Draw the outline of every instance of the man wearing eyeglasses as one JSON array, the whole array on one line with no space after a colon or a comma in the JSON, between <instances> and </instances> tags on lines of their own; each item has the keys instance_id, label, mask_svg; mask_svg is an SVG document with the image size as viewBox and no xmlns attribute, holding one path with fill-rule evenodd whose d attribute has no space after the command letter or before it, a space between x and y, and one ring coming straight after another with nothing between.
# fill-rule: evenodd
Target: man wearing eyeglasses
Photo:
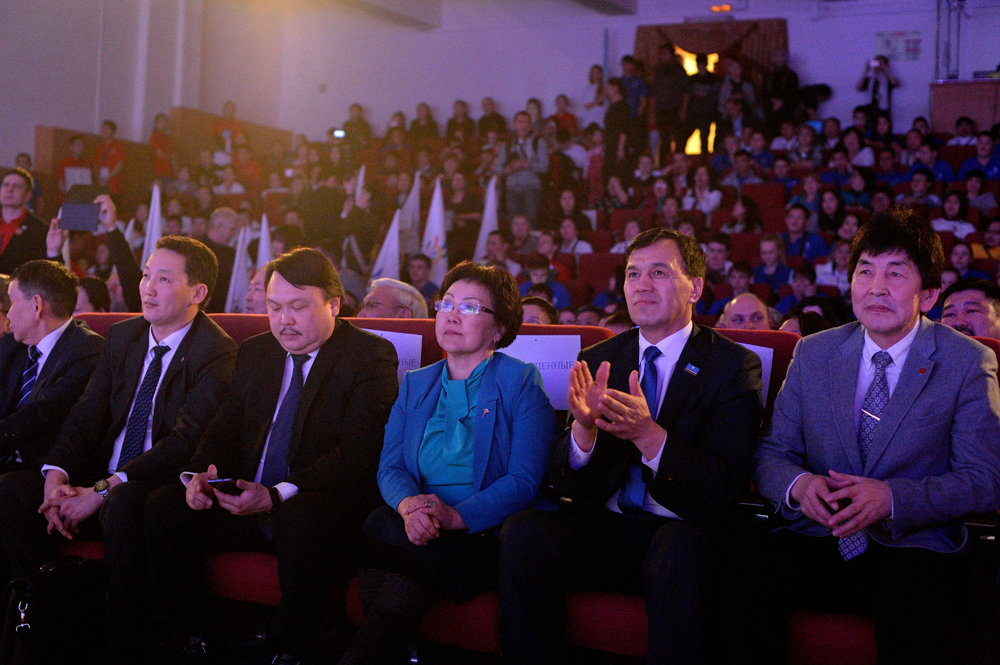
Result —
<instances>
[{"instance_id":1,"label":"man wearing eyeglasses","mask_svg":"<svg viewBox=\"0 0 1000 665\"><path fill-rule=\"evenodd\" d=\"M372 282L364 299L362 307L357 316L361 318L428 318L427 304L420 292L413 286L391 278L379 278Z\"/></svg>"},{"instance_id":2,"label":"man wearing eyeglasses","mask_svg":"<svg viewBox=\"0 0 1000 665\"><path fill-rule=\"evenodd\" d=\"M212 615L204 569L206 551L265 551L277 554L281 599L271 626L276 662L286 665L309 660L313 640L328 606L343 608L347 579L336 577L347 569L346 560L355 546L362 522L380 502L375 480L386 420L398 393L397 356L391 343L337 318L344 291L333 265L317 250L300 248L271 261L265 268L266 305L272 331L242 342L228 396L199 442L195 455L177 482L160 489L148 500L145 525L155 597L163 602L163 614L189 655L216 657L225 642Z\"/></svg>"}]
</instances>

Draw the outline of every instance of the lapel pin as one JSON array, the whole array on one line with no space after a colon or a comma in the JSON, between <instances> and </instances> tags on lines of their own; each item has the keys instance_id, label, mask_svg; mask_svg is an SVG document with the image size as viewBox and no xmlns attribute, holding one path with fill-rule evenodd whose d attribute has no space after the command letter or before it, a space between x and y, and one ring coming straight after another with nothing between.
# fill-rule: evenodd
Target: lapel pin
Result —
<instances>
[{"instance_id":1,"label":"lapel pin","mask_svg":"<svg viewBox=\"0 0 1000 665\"><path fill-rule=\"evenodd\" d=\"M695 377L700 370L696 367L689 363L685 368L684 372L685 371Z\"/></svg>"},{"instance_id":2,"label":"lapel pin","mask_svg":"<svg viewBox=\"0 0 1000 665\"><path fill-rule=\"evenodd\" d=\"M918 373L920 374L924 374L926 370L924 369L926 368L920 368Z\"/></svg>"},{"instance_id":3,"label":"lapel pin","mask_svg":"<svg viewBox=\"0 0 1000 665\"><path fill-rule=\"evenodd\" d=\"M489 409L488 408L484 408L482 416L484 417L490 413Z\"/></svg>"}]
</instances>

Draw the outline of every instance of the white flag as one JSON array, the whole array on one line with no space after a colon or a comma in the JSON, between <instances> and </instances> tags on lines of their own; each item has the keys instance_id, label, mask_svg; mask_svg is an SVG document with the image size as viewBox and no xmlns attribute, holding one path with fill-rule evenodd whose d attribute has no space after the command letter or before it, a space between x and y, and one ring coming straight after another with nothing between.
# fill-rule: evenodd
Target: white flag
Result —
<instances>
[{"instance_id":1,"label":"white flag","mask_svg":"<svg viewBox=\"0 0 1000 665\"><path fill-rule=\"evenodd\" d=\"M401 212L397 209L372 270L371 280L382 278L400 279L400 254L399 249L400 245L399 232Z\"/></svg>"},{"instance_id":2,"label":"white flag","mask_svg":"<svg viewBox=\"0 0 1000 665\"><path fill-rule=\"evenodd\" d=\"M411 255L420 251L420 242L419 231L420 221L419 217L420 209L420 190L421 178L414 173L412 187L401 209L399 230L400 236L400 248L404 254Z\"/></svg>"},{"instance_id":3,"label":"white flag","mask_svg":"<svg viewBox=\"0 0 1000 665\"><path fill-rule=\"evenodd\" d=\"M148 258L155 249L155 245L162 235L160 192L159 186L155 183L153 186L148 218L146 223L145 234L142 257L140 267L144 269Z\"/></svg>"},{"instance_id":4,"label":"white flag","mask_svg":"<svg viewBox=\"0 0 1000 665\"><path fill-rule=\"evenodd\" d=\"M485 196L484 209L481 226L478 237L473 259L478 261L486 256L486 245L488 237L491 232L499 230L498 215L498 200L497 189L498 177L494 175L489 182Z\"/></svg>"},{"instance_id":5,"label":"white flag","mask_svg":"<svg viewBox=\"0 0 1000 665\"><path fill-rule=\"evenodd\" d=\"M422 242L422 253L429 257L432 262L429 279L439 285L443 282L448 270L448 264L445 229L445 221L443 197L440 177L437 177Z\"/></svg>"},{"instance_id":6,"label":"white flag","mask_svg":"<svg viewBox=\"0 0 1000 665\"><path fill-rule=\"evenodd\" d=\"M249 287L251 265L247 251L250 238L250 228L244 227L238 233L234 260L224 312L229 313L243 313L245 308L245 300Z\"/></svg>"},{"instance_id":7,"label":"white flag","mask_svg":"<svg viewBox=\"0 0 1000 665\"><path fill-rule=\"evenodd\" d=\"M365 186L366 165L362 164L358 172L356 185L355 192L355 200L357 200Z\"/></svg>"},{"instance_id":8,"label":"white flag","mask_svg":"<svg viewBox=\"0 0 1000 665\"><path fill-rule=\"evenodd\" d=\"M255 268L258 271L273 258L271 252L271 242L269 222L266 213L262 214L259 238Z\"/></svg>"}]
</instances>

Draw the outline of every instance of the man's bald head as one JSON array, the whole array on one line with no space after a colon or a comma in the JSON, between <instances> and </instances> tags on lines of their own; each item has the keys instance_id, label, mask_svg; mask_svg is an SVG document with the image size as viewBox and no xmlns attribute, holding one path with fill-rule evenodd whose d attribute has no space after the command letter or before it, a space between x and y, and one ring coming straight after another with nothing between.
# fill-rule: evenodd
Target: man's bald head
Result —
<instances>
[{"instance_id":1,"label":"man's bald head","mask_svg":"<svg viewBox=\"0 0 1000 665\"><path fill-rule=\"evenodd\" d=\"M725 307L723 314L724 327L730 329L763 330L771 329L769 313L767 306L758 296L752 293L744 293L733 298Z\"/></svg>"}]
</instances>

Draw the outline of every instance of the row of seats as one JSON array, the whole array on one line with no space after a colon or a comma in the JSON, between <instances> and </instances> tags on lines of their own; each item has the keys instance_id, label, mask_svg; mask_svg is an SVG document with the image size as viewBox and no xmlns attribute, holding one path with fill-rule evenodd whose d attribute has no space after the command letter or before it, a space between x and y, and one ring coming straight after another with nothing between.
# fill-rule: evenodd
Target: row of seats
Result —
<instances>
[{"instance_id":1,"label":"row of seats","mask_svg":"<svg viewBox=\"0 0 1000 665\"><path fill-rule=\"evenodd\" d=\"M577 591L568 598L568 634L573 645L627 656L642 657L646 654L648 635L643 598L626 594ZM876 657L872 622L866 617L802 611L789 618L789 662L802 665L874 664ZM499 603L495 592L481 594L462 604L438 598L423 617L418 634L423 641L487 653L500 653ZM276 556L248 551L211 555L207 563L209 587L214 595L227 599L273 606L280 601ZM770 348L774 352L763 426L765 428L799 336L790 333L775 331L719 330L735 342ZM367 329L418 334L423 338L422 365L431 364L445 357L435 338L433 319L347 319ZM211 316L236 342L269 330L268 318L262 315L220 314ZM549 326L524 324L520 333L530 335L580 335L582 349L613 336L607 329L582 326ZM103 548L97 541L65 541L63 553L101 559ZM133 314L80 314L92 329L103 335L111 325ZM348 591L347 616L358 626L363 617L355 578ZM745 502L760 512L765 512L758 496ZM993 348L1000 356L1000 341L979 339Z\"/></svg>"}]
</instances>

